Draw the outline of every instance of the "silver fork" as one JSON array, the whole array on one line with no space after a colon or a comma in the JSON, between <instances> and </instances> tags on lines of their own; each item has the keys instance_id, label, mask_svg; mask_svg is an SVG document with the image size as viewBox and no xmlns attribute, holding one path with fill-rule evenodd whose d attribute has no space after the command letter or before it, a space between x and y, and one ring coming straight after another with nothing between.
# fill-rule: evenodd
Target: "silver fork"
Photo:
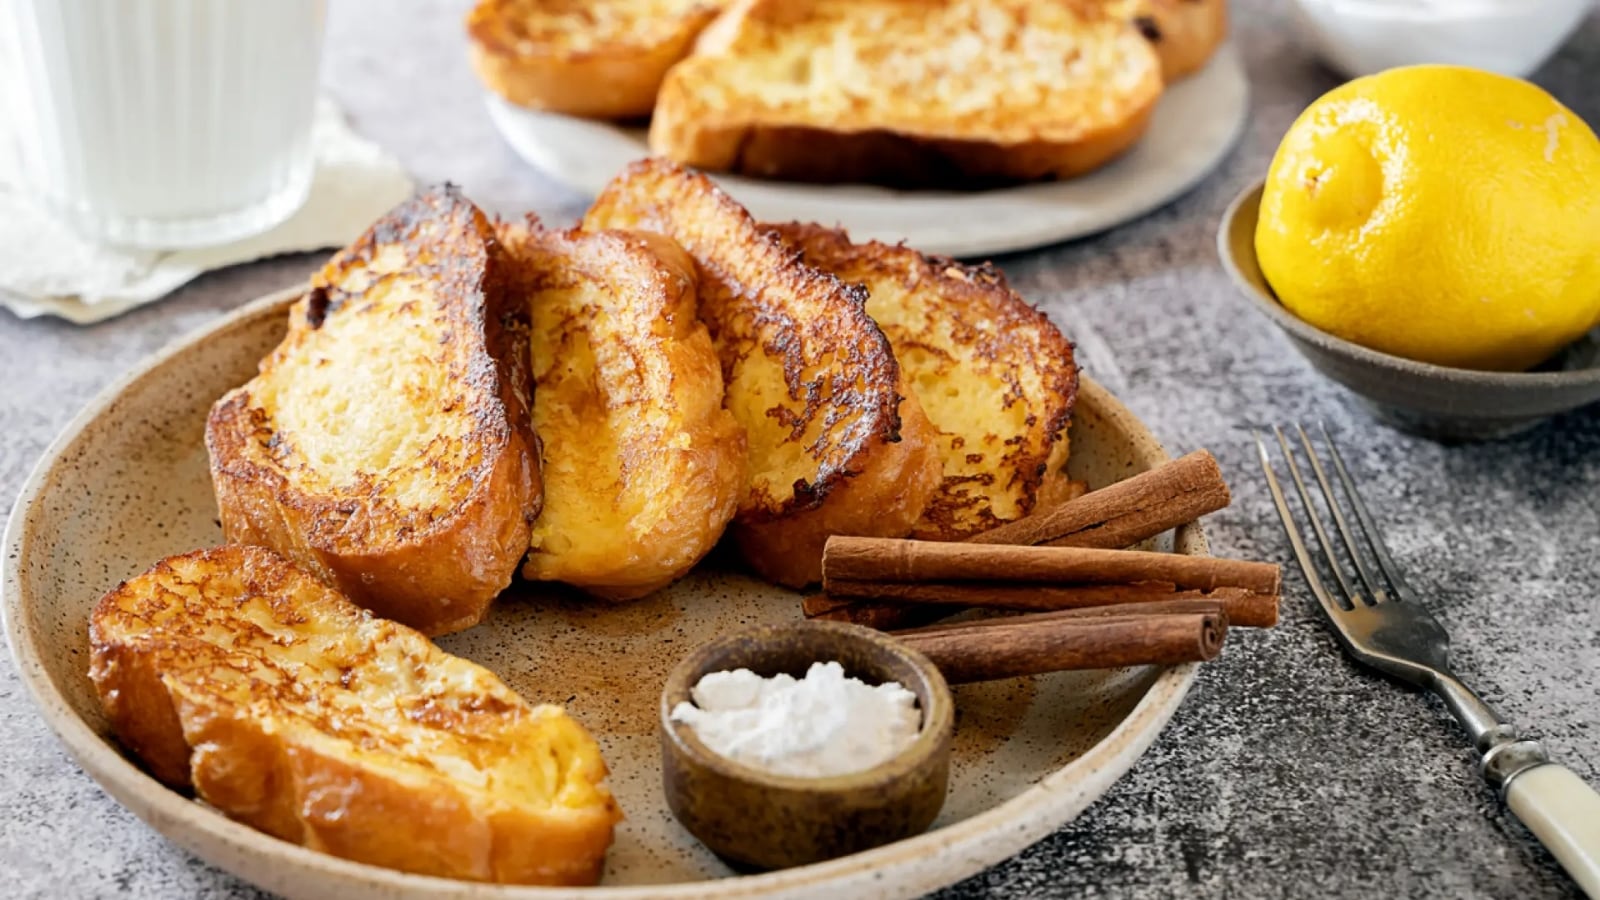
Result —
<instances>
[{"instance_id":1,"label":"silver fork","mask_svg":"<svg viewBox=\"0 0 1600 900\"><path fill-rule=\"evenodd\" d=\"M1449 634L1417 599L1396 565L1335 444L1324 427L1321 433L1357 527L1352 530L1309 435L1297 424L1299 442L1351 565L1343 562L1316 507L1290 443L1280 427L1273 430L1311 528L1342 596L1335 595L1324 583L1279 484L1267 446L1259 431L1254 435L1270 492L1302 571L1345 650L1358 661L1408 683L1434 691L1473 739L1481 756L1480 774L1499 791L1510 809L1551 852L1584 891L1600 900L1600 795L1569 769L1551 762L1538 742L1519 738L1516 729L1502 719L1451 671L1448 658ZM1364 553L1357 532L1371 550Z\"/></svg>"}]
</instances>

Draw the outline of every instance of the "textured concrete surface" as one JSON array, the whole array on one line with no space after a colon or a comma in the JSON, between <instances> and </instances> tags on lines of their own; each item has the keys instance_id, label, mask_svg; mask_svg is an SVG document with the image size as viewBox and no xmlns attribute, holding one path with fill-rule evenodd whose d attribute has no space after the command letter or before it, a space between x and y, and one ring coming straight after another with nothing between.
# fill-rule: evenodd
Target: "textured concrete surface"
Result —
<instances>
[{"instance_id":1,"label":"textured concrete surface","mask_svg":"<svg viewBox=\"0 0 1600 900\"><path fill-rule=\"evenodd\" d=\"M1282 26L1279 4L1240 0L1237 35L1255 87L1251 127L1230 160L1191 195L1144 219L1096 238L999 261L1078 341L1084 366L1128 403L1174 451L1205 446L1218 454L1238 499L1208 525L1217 552L1292 563L1251 457L1247 425L1320 418L1344 438L1353 466L1381 506L1394 550L1454 634L1458 668L1498 709L1542 738L1552 753L1594 784L1600 778L1600 407L1564 416L1514 440L1448 448L1376 426L1355 400L1311 371L1278 333L1235 296L1213 257L1214 228L1228 199L1263 170L1277 139L1301 107L1336 82ZM1076 822L1018 857L939 895L946 900L1000 896L1277 897L1290 896L1575 897L1577 892L1476 777L1464 738L1439 704L1358 670L1340 655L1292 570L1285 622L1273 633L1241 633L1222 659L1205 667L1188 702L1134 770ZM362 131L395 150L421 180L458 180L480 203L507 212L533 208L555 223L572 219L584 202L524 166L493 133L461 54L457 3L410 2L402 12L375 0L333 3L326 79ZM9 897L253 897L254 890L189 858L117 806L68 760L27 701L6 658L0 667L0 892ZM9 508L25 475L51 437L94 392L151 350L227 308L303 277L317 260L299 257L213 274L159 305L92 329L0 316L0 503ZM1600 122L1600 18L1593 18L1537 78L1591 122Z\"/></svg>"}]
</instances>

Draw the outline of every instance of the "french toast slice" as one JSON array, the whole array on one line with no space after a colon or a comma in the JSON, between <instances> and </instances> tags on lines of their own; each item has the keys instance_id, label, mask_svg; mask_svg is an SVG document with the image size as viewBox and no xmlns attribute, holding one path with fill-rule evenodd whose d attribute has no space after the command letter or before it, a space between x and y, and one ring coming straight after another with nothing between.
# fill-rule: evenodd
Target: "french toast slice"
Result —
<instances>
[{"instance_id":1,"label":"french toast slice","mask_svg":"<svg viewBox=\"0 0 1600 900\"><path fill-rule=\"evenodd\" d=\"M525 553L540 497L538 459L528 413L530 401L526 307L506 300L500 251L491 225L475 206L449 186L427 190L397 207L329 261L290 310L287 336L261 363L258 376L217 400L207 421L206 440L223 531L230 541L277 549L366 608L431 635L474 626L511 578Z\"/></svg>"},{"instance_id":2,"label":"french toast slice","mask_svg":"<svg viewBox=\"0 0 1600 900\"><path fill-rule=\"evenodd\" d=\"M661 81L670 67L689 53L697 35L715 16L722 3L708 0L478 0L466 19L471 61L481 80L494 91L517 105L571 115L607 119L643 117L651 113Z\"/></svg>"},{"instance_id":3,"label":"french toast slice","mask_svg":"<svg viewBox=\"0 0 1600 900\"><path fill-rule=\"evenodd\" d=\"M1069 448L1067 434L1078 385L1072 346L1048 318L1020 297L993 266L970 267L907 248L875 242L852 243L845 232L811 224L791 223L772 227L812 265L868 289L867 310L888 338L911 387L938 433L944 480L910 535L925 540L957 540L1019 518L1058 499L1069 487L1064 468Z\"/></svg>"},{"instance_id":4,"label":"french toast slice","mask_svg":"<svg viewBox=\"0 0 1600 900\"><path fill-rule=\"evenodd\" d=\"M103 596L91 615L91 678L116 736L159 781L195 794L228 816L281 839L348 859L427 875L492 882L573 885L595 883L621 813L603 783L607 771L594 738L558 706L530 705L486 669L441 651L417 631L370 614L283 557L266 548L229 545L168 558Z\"/></svg>"},{"instance_id":5,"label":"french toast slice","mask_svg":"<svg viewBox=\"0 0 1600 900\"><path fill-rule=\"evenodd\" d=\"M548 231L531 222L500 226L501 241L513 263L518 291L532 309L533 427L542 444L543 510L534 524L524 578L567 582L608 600L642 597L682 576L716 544L734 513L747 484L745 430L723 406L723 373L706 327L696 317L696 277L692 260L667 237L644 232Z\"/></svg>"},{"instance_id":6,"label":"french toast slice","mask_svg":"<svg viewBox=\"0 0 1600 900\"><path fill-rule=\"evenodd\" d=\"M692 54L669 71L658 96L648 138L653 152L701 169L804 181L877 183L898 186L974 187L998 183L1069 177L1092 170L1122 153L1141 136L1163 88L1160 59L1128 17L1096 3L1017 0L740 0L703 33Z\"/></svg>"},{"instance_id":7,"label":"french toast slice","mask_svg":"<svg viewBox=\"0 0 1600 900\"><path fill-rule=\"evenodd\" d=\"M731 529L744 556L759 573L776 583L798 587L820 580L822 547L830 534L900 536L909 533L941 480L935 431L914 395L883 333L864 310L865 292L804 264L777 236L758 226L748 212L702 176L658 158L634 162L604 189L584 218L584 229L634 229L658 232L672 238L694 259L699 275L700 314L720 358L728 408L747 431L750 484Z\"/></svg>"},{"instance_id":8,"label":"french toast slice","mask_svg":"<svg viewBox=\"0 0 1600 900\"><path fill-rule=\"evenodd\" d=\"M1152 45L1160 60L1164 80L1169 84L1194 74L1203 68L1227 36L1228 26L1227 0L1110 0L1120 11L1129 18Z\"/></svg>"}]
</instances>

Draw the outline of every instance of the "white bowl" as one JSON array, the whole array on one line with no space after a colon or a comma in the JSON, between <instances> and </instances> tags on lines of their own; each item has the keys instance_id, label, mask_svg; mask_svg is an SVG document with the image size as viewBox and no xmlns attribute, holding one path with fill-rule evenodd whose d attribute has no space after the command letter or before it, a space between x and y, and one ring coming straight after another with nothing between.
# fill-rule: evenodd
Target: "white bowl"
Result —
<instances>
[{"instance_id":1,"label":"white bowl","mask_svg":"<svg viewBox=\"0 0 1600 900\"><path fill-rule=\"evenodd\" d=\"M1326 62L1352 78L1399 66L1429 63L1464 65L1519 77L1526 76L1549 58L1593 6L1595 0L1294 0L1302 28Z\"/></svg>"}]
</instances>

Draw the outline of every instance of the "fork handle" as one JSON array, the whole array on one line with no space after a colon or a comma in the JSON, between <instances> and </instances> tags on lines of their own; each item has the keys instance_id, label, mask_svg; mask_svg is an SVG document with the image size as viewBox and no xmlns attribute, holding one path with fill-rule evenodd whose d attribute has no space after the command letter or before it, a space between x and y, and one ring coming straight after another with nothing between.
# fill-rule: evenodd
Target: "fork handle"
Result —
<instances>
[{"instance_id":1,"label":"fork handle","mask_svg":"<svg viewBox=\"0 0 1600 900\"><path fill-rule=\"evenodd\" d=\"M1569 769L1558 764L1546 763L1519 772L1505 785L1505 798L1510 809L1556 858L1574 880L1591 897L1600 899L1600 794Z\"/></svg>"}]
</instances>

